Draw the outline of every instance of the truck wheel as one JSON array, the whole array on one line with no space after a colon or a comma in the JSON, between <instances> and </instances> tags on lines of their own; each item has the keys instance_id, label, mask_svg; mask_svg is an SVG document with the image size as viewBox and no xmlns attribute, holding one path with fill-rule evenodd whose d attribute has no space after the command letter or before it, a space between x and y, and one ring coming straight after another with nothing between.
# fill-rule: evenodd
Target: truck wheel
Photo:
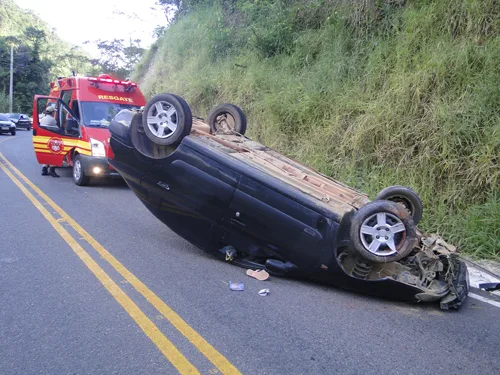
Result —
<instances>
[{"instance_id":1,"label":"truck wheel","mask_svg":"<svg viewBox=\"0 0 500 375\"><path fill-rule=\"evenodd\" d=\"M81 160L80 155L77 155L74 160L73 165L73 179L76 185L81 186L89 185L88 184L90 180L89 176L86 175Z\"/></svg>"},{"instance_id":2,"label":"truck wheel","mask_svg":"<svg viewBox=\"0 0 500 375\"><path fill-rule=\"evenodd\" d=\"M212 133L223 132L235 132L243 135L246 131L247 125L246 117L241 109L235 105L231 104L221 104L212 109L208 114L207 121L211 129Z\"/></svg>"},{"instance_id":3,"label":"truck wheel","mask_svg":"<svg viewBox=\"0 0 500 375\"><path fill-rule=\"evenodd\" d=\"M411 189L407 187L401 186L391 186L382 190L377 196L374 200L387 200L403 205L410 213L413 219L414 224L418 225L422 217L423 213L423 206L422 202L417 194Z\"/></svg>"},{"instance_id":4,"label":"truck wheel","mask_svg":"<svg viewBox=\"0 0 500 375\"><path fill-rule=\"evenodd\" d=\"M409 212L399 204L390 201L382 200L378 200L369 203L359 209L352 219L351 224L350 232L352 247L352 251L363 260L374 263L385 263L397 261L409 255L416 244L417 237L416 232L416 227Z\"/></svg>"},{"instance_id":5,"label":"truck wheel","mask_svg":"<svg viewBox=\"0 0 500 375\"><path fill-rule=\"evenodd\" d=\"M11 129L10 132L12 136L15 136L16 134L16 129Z\"/></svg>"},{"instance_id":6,"label":"truck wheel","mask_svg":"<svg viewBox=\"0 0 500 375\"><path fill-rule=\"evenodd\" d=\"M192 113L187 103L181 97L171 94L165 93L154 96L147 104L143 113L143 121L145 134L152 142L158 145L172 145L180 143L185 136L189 135L192 125Z\"/></svg>"}]
</instances>

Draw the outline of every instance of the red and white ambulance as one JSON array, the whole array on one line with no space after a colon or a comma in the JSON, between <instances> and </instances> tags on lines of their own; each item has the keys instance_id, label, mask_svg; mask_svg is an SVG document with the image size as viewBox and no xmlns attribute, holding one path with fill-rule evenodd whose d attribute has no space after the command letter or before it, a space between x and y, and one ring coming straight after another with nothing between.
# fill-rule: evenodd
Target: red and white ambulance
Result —
<instances>
[{"instance_id":1,"label":"red and white ambulance","mask_svg":"<svg viewBox=\"0 0 500 375\"><path fill-rule=\"evenodd\" d=\"M124 109L139 109L145 105L146 101L137 84L133 82L115 79L108 75L101 75L97 77L83 77L79 76L61 77L50 84L51 89L49 96L36 95L34 99L33 114L33 143L38 163L59 167L64 166L69 166L73 168L73 180L78 185L87 185L91 176L111 176L119 174L109 166L107 159L114 157L109 144L110 134L108 127L111 121L117 113ZM42 121L43 114L52 105L55 110L54 121Z\"/></svg>"}]
</instances>

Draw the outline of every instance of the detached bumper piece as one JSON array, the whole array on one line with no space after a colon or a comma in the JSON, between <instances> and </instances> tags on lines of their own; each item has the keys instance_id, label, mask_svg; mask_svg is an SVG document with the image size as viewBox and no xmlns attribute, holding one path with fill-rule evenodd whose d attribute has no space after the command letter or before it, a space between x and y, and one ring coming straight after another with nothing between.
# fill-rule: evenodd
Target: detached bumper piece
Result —
<instances>
[{"instance_id":1,"label":"detached bumper piece","mask_svg":"<svg viewBox=\"0 0 500 375\"><path fill-rule=\"evenodd\" d=\"M493 291L500 290L500 283L483 283L478 285L480 289L487 291Z\"/></svg>"}]
</instances>

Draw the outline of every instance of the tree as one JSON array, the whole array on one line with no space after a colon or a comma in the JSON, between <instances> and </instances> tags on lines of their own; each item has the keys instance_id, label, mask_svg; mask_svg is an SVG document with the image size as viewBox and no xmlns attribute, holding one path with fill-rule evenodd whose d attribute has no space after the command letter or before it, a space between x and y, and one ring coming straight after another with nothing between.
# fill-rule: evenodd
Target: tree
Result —
<instances>
[{"instance_id":1,"label":"tree","mask_svg":"<svg viewBox=\"0 0 500 375\"><path fill-rule=\"evenodd\" d=\"M113 75L123 79L129 77L133 70L135 65L141 58L145 51L140 45L141 41L140 39L131 40L130 38L128 45L125 44L123 39L115 39L111 40L98 40L94 42L100 54L100 58L89 60L95 73L99 72ZM91 42L87 41L86 44Z\"/></svg>"},{"instance_id":2,"label":"tree","mask_svg":"<svg viewBox=\"0 0 500 375\"><path fill-rule=\"evenodd\" d=\"M38 93L47 91L49 80L50 82L50 71L53 65L52 61L41 54L46 43L46 35L43 30L32 27L27 27L22 35L16 38L12 37L0 37L0 103L4 112L8 109L4 107L5 98L8 98L10 75L10 46L15 44L14 53L14 98L13 102L14 106L13 110L17 112L29 112L32 104L33 96Z\"/></svg>"},{"instance_id":3,"label":"tree","mask_svg":"<svg viewBox=\"0 0 500 375\"><path fill-rule=\"evenodd\" d=\"M160 8L160 9L164 14L167 20L167 23L171 22L175 16L175 13L179 10L180 10L183 5L184 2L181 0L156 0L155 5Z\"/></svg>"},{"instance_id":4,"label":"tree","mask_svg":"<svg viewBox=\"0 0 500 375\"><path fill-rule=\"evenodd\" d=\"M34 59L39 59L42 45L46 43L46 34L44 30L36 28L32 26L30 26L25 29L24 34L26 40L31 43L32 50L32 54Z\"/></svg>"}]
</instances>

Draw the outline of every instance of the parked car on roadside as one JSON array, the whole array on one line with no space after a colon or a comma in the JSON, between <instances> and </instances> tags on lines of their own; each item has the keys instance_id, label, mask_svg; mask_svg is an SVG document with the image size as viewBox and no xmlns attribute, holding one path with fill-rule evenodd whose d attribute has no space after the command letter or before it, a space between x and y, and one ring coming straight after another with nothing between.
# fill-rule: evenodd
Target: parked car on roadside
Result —
<instances>
[{"instance_id":1,"label":"parked car on roadside","mask_svg":"<svg viewBox=\"0 0 500 375\"><path fill-rule=\"evenodd\" d=\"M385 188L372 202L365 194L347 186L246 137L246 119L240 108L230 104L219 105L208 114L207 120L193 116L187 103L177 95L161 94L152 98L142 110L123 110L110 123L111 138L110 143L114 156L109 162L120 174L142 202L157 218L182 237L212 255L246 268L265 269L271 274L315 280L357 291L398 300L423 302L439 301L442 309L458 308L468 295L469 285L467 268L458 256L456 248L437 236L424 234L416 227L423 214L422 202L414 191L401 185Z\"/></svg>"},{"instance_id":2,"label":"parked car on roadside","mask_svg":"<svg viewBox=\"0 0 500 375\"><path fill-rule=\"evenodd\" d=\"M0 134L3 133L10 133L11 135L15 135L16 133L16 127L15 123L11 121L7 114L0 114Z\"/></svg>"},{"instance_id":3,"label":"parked car on roadside","mask_svg":"<svg viewBox=\"0 0 500 375\"><path fill-rule=\"evenodd\" d=\"M31 130L32 124L28 115L24 114L16 113L7 113L8 117L16 124L16 128L23 128L27 130Z\"/></svg>"}]
</instances>

